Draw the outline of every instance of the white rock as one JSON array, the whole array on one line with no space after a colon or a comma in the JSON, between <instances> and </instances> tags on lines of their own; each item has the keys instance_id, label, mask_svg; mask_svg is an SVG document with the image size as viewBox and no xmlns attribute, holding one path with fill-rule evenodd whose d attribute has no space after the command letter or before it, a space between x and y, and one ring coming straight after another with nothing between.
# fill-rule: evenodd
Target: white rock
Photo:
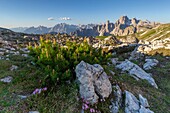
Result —
<instances>
[{"instance_id":1,"label":"white rock","mask_svg":"<svg viewBox=\"0 0 170 113\"><path fill-rule=\"evenodd\" d=\"M111 58L111 61L113 65L116 65L118 62L118 58Z\"/></svg>"},{"instance_id":2,"label":"white rock","mask_svg":"<svg viewBox=\"0 0 170 113\"><path fill-rule=\"evenodd\" d=\"M139 109L140 109L139 102L135 96L131 93L127 91L125 91L125 113L138 113Z\"/></svg>"},{"instance_id":3,"label":"white rock","mask_svg":"<svg viewBox=\"0 0 170 113\"><path fill-rule=\"evenodd\" d=\"M126 60L121 63L122 64L116 65L116 68L120 69L124 72L128 72L130 75L136 79L142 79L147 80L150 84L156 88L158 88L157 84L156 84L154 79L150 76L151 75L147 73L137 65L133 63L128 60Z\"/></svg>"},{"instance_id":4,"label":"white rock","mask_svg":"<svg viewBox=\"0 0 170 113\"><path fill-rule=\"evenodd\" d=\"M152 67L156 66L159 62L158 60L154 59L145 59L145 63L146 62L143 66L144 71L145 70L149 70L153 68Z\"/></svg>"},{"instance_id":5,"label":"white rock","mask_svg":"<svg viewBox=\"0 0 170 113\"><path fill-rule=\"evenodd\" d=\"M139 113L155 113L149 109L142 106L140 106Z\"/></svg>"},{"instance_id":6,"label":"white rock","mask_svg":"<svg viewBox=\"0 0 170 113\"><path fill-rule=\"evenodd\" d=\"M11 76L7 76L7 77L0 79L0 81L6 83L10 83L11 82L13 78Z\"/></svg>"},{"instance_id":7,"label":"white rock","mask_svg":"<svg viewBox=\"0 0 170 113\"><path fill-rule=\"evenodd\" d=\"M111 84L106 73L105 73L103 68L98 64L91 65L82 61L76 66L75 72L79 82L81 83L79 85L80 89L80 93L81 97L82 98L88 101L92 104L98 102L99 97L104 98L106 98L111 94L112 90ZM97 91L97 95L96 93Z\"/></svg>"},{"instance_id":8,"label":"white rock","mask_svg":"<svg viewBox=\"0 0 170 113\"><path fill-rule=\"evenodd\" d=\"M41 113L38 111L29 111L29 113Z\"/></svg>"},{"instance_id":9,"label":"white rock","mask_svg":"<svg viewBox=\"0 0 170 113\"><path fill-rule=\"evenodd\" d=\"M147 108L150 107L148 102L146 98L144 98L140 93L139 95L139 99L140 103L142 106Z\"/></svg>"},{"instance_id":10,"label":"white rock","mask_svg":"<svg viewBox=\"0 0 170 113\"><path fill-rule=\"evenodd\" d=\"M12 65L10 68L11 71L17 70L18 68L18 66Z\"/></svg>"},{"instance_id":11,"label":"white rock","mask_svg":"<svg viewBox=\"0 0 170 113\"><path fill-rule=\"evenodd\" d=\"M25 99L29 96L23 95L18 95L18 97L22 99Z\"/></svg>"},{"instance_id":12,"label":"white rock","mask_svg":"<svg viewBox=\"0 0 170 113\"><path fill-rule=\"evenodd\" d=\"M0 56L3 56L5 53L4 52L0 52Z\"/></svg>"},{"instance_id":13,"label":"white rock","mask_svg":"<svg viewBox=\"0 0 170 113\"><path fill-rule=\"evenodd\" d=\"M22 56L27 57L28 57L28 54L22 54Z\"/></svg>"},{"instance_id":14,"label":"white rock","mask_svg":"<svg viewBox=\"0 0 170 113\"><path fill-rule=\"evenodd\" d=\"M117 85L112 87L114 88L114 90L114 92L113 90L114 96L115 98L111 101L112 105L110 107L112 113L118 113L120 107L122 103L122 92L119 86Z\"/></svg>"}]
</instances>

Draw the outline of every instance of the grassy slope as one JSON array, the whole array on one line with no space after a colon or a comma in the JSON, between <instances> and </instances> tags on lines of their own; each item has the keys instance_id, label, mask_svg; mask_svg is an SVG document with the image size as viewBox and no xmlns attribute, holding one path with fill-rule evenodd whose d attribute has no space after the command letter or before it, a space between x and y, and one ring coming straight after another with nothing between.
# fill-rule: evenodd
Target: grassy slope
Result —
<instances>
[{"instance_id":1,"label":"grassy slope","mask_svg":"<svg viewBox=\"0 0 170 113\"><path fill-rule=\"evenodd\" d=\"M2 113L6 113L6 112L10 113L19 112L23 113L27 112L31 110L37 110L44 113L48 112L49 113L53 113L57 111L59 113L79 113L81 108L82 102L77 100L78 96L78 86L74 83L67 85L56 86L55 88L51 89L46 92L39 95L33 96L28 97L25 101L18 98L16 94L20 94L24 95L27 94L31 94L35 88L40 88L42 84L38 82L42 79L41 77L45 76L42 71L37 68L29 63L30 61L22 57L12 57L12 61L6 61L0 60L0 78L11 74L14 78L13 82L9 84L5 84L0 81L0 109ZM145 81L137 81L130 77L125 74L121 75L119 71L115 70L113 66L103 66L110 77L112 76L111 80L112 84L119 83L122 89L122 90L126 90L130 91L136 95L141 94L147 98L151 107L151 109L157 113L166 113L170 112L169 106L170 104L170 82L167 80L170 80L169 71L170 73L170 64L169 60L164 57L158 55L153 57L160 61L160 64L149 72L153 73L153 77L154 77L158 85L159 89L156 89L151 86ZM108 98L104 103L101 103L96 106L99 109L104 112L109 112L109 108L110 102ZM12 73L9 69L12 64L18 65L19 69ZM109 72L109 70L113 70L116 74L114 77ZM110 98L114 96L111 94ZM123 109L120 112L122 113ZM123 60L123 58L119 57ZM139 62L134 62L137 63Z\"/></svg>"},{"instance_id":2,"label":"grassy slope","mask_svg":"<svg viewBox=\"0 0 170 113\"><path fill-rule=\"evenodd\" d=\"M170 37L170 24L163 24L155 28L148 30L144 33L144 32L138 33L137 32L136 37L141 40L148 40L149 41L156 38L160 39L164 39L165 38Z\"/></svg>"}]
</instances>

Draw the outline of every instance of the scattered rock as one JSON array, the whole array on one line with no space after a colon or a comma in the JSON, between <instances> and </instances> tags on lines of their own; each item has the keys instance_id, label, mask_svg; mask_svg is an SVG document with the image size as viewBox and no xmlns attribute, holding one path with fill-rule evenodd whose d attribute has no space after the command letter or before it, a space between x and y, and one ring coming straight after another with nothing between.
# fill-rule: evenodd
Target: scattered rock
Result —
<instances>
[{"instance_id":1,"label":"scattered rock","mask_svg":"<svg viewBox=\"0 0 170 113\"><path fill-rule=\"evenodd\" d=\"M27 57L28 57L28 54L22 54L22 56Z\"/></svg>"},{"instance_id":2,"label":"scattered rock","mask_svg":"<svg viewBox=\"0 0 170 113\"><path fill-rule=\"evenodd\" d=\"M116 65L116 68L120 69L124 72L128 72L131 76L138 80L139 79L143 79L147 80L150 84L156 88L158 88L157 84L156 84L154 79L150 76L151 75L147 73L137 65L133 63L128 60L126 60L121 63L122 64Z\"/></svg>"},{"instance_id":3,"label":"scattered rock","mask_svg":"<svg viewBox=\"0 0 170 113\"><path fill-rule=\"evenodd\" d=\"M18 97L22 99L25 99L29 96L23 95L18 95Z\"/></svg>"},{"instance_id":4,"label":"scattered rock","mask_svg":"<svg viewBox=\"0 0 170 113\"><path fill-rule=\"evenodd\" d=\"M116 90L113 91L114 95L115 98L112 100L111 101L112 105L110 106L111 112L112 113L118 113L120 106L121 108L122 102L122 92L119 86L117 85L112 87Z\"/></svg>"},{"instance_id":5,"label":"scattered rock","mask_svg":"<svg viewBox=\"0 0 170 113\"><path fill-rule=\"evenodd\" d=\"M18 66L12 65L10 69L12 71L19 69L18 68Z\"/></svg>"},{"instance_id":6,"label":"scattered rock","mask_svg":"<svg viewBox=\"0 0 170 113\"><path fill-rule=\"evenodd\" d=\"M0 81L6 83L10 83L11 82L13 78L11 76L7 76L7 77L0 79Z\"/></svg>"},{"instance_id":7,"label":"scattered rock","mask_svg":"<svg viewBox=\"0 0 170 113\"><path fill-rule=\"evenodd\" d=\"M110 70L110 72L114 77L115 74L116 73Z\"/></svg>"},{"instance_id":8,"label":"scattered rock","mask_svg":"<svg viewBox=\"0 0 170 113\"><path fill-rule=\"evenodd\" d=\"M112 91L112 87L107 75L104 71L104 69L98 64L91 65L82 61L76 66L75 72L79 82L80 82L79 86L80 88L80 92L81 98L86 99L84 100L91 102L89 103L93 104L99 101L98 100L100 97L101 99L106 98L110 95Z\"/></svg>"},{"instance_id":9,"label":"scattered rock","mask_svg":"<svg viewBox=\"0 0 170 113\"><path fill-rule=\"evenodd\" d=\"M150 107L148 102L146 98L144 98L140 93L139 96L139 100L141 105L146 108Z\"/></svg>"},{"instance_id":10,"label":"scattered rock","mask_svg":"<svg viewBox=\"0 0 170 113\"><path fill-rule=\"evenodd\" d=\"M29 111L29 113L41 113L38 111Z\"/></svg>"},{"instance_id":11,"label":"scattered rock","mask_svg":"<svg viewBox=\"0 0 170 113\"><path fill-rule=\"evenodd\" d=\"M131 93L127 91L125 91L125 113L155 113L148 108L149 106L148 102L146 98L142 97L142 95L139 95L139 100Z\"/></svg>"},{"instance_id":12,"label":"scattered rock","mask_svg":"<svg viewBox=\"0 0 170 113\"><path fill-rule=\"evenodd\" d=\"M139 113L155 113L149 109L144 107L141 105L139 111Z\"/></svg>"},{"instance_id":13,"label":"scattered rock","mask_svg":"<svg viewBox=\"0 0 170 113\"><path fill-rule=\"evenodd\" d=\"M132 51L130 56L129 59L130 60L134 60L137 61L135 60L141 61L139 60L144 60L145 56L144 54L136 50L139 48L137 47L133 50L135 51Z\"/></svg>"},{"instance_id":14,"label":"scattered rock","mask_svg":"<svg viewBox=\"0 0 170 113\"><path fill-rule=\"evenodd\" d=\"M146 62L143 66L144 71L145 70L149 70L153 68L152 67L156 66L159 62L158 60L154 59L145 59L145 63Z\"/></svg>"},{"instance_id":15,"label":"scattered rock","mask_svg":"<svg viewBox=\"0 0 170 113\"><path fill-rule=\"evenodd\" d=\"M127 91L125 91L125 113L138 113L139 109L140 109L139 102L135 96L131 93Z\"/></svg>"},{"instance_id":16,"label":"scattered rock","mask_svg":"<svg viewBox=\"0 0 170 113\"><path fill-rule=\"evenodd\" d=\"M118 58L111 58L111 61L113 65L116 65L118 62Z\"/></svg>"},{"instance_id":17,"label":"scattered rock","mask_svg":"<svg viewBox=\"0 0 170 113\"><path fill-rule=\"evenodd\" d=\"M5 53L4 52L0 52L0 54L2 57Z\"/></svg>"}]
</instances>

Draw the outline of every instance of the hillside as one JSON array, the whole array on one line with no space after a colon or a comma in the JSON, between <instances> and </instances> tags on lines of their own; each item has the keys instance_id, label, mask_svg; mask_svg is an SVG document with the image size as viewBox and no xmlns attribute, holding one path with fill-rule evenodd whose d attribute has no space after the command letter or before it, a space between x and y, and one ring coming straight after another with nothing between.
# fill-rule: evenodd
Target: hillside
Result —
<instances>
[{"instance_id":1,"label":"hillside","mask_svg":"<svg viewBox=\"0 0 170 113\"><path fill-rule=\"evenodd\" d=\"M141 32L137 34L138 39L149 41L160 40L162 40L166 38L170 37L170 24L162 24L152 29L144 31L145 32Z\"/></svg>"},{"instance_id":2,"label":"hillside","mask_svg":"<svg viewBox=\"0 0 170 113\"><path fill-rule=\"evenodd\" d=\"M146 33L147 35L141 33L135 34L145 38L137 38L144 39L144 42L139 41L134 37L125 36L121 37L109 36L93 38L94 37L84 37L70 36L66 34L50 34L42 35L39 39L38 35L33 35L4 31L0 35L1 38L0 49L0 109L2 113L11 113L15 112L32 113L31 111L42 113L46 112L73 113L83 112L88 113L95 110L98 113L110 113L108 112L116 113L115 108L119 110L120 113L129 113L125 110L134 110L134 105L136 106L135 110L141 113L155 112L156 113L169 113L170 95L169 79L170 57L170 53L166 52L165 56L153 53L154 48L159 48L160 45L152 46L152 42L155 45L155 41L149 42L145 39L153 40L157 38L158 32L166 33L169 29L169 24L165 25L161 25L153 29L156 32L152 33L150 29ZM164 40L161 49L164 50L170 46L164 45ZM149 38L148 33L155 37ZM143 99L147 102L143 104L141 99ZM25 47L29 44L28 48ZM90 104L95 102L95 104Z\"/></svg>"}]
</instances>

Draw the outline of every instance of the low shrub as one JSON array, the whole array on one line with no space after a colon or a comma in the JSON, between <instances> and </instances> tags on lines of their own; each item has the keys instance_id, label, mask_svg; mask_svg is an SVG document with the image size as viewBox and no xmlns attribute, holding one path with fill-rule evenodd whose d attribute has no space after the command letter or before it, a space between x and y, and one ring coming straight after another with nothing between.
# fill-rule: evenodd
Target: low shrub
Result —
<instances>
[{"instance_id":1,"label":"low shrub","mask_svg":"<svg viewBox=\"0 0 170 113\"><path fill-rule=\"evenodd\" d=\"M67 80L74 80L75 78L75 71L74 71L77 64L82 60L91 64L99 63L100 64L106 64L109 57L111 57L111 53L105 53L100 49L96 49L91 46L85 41L83 43L79 43L67 41L65 46L62 46L56 42L56 38L49 40L50 39L46 39L40 38L40 44L34 44L34 46L29 45L30 55L33 56L34 60L35 63L43 69L47 76L45 78L46 83L48 81L55 83L60 83Z\"/></svg>"}]
</instances>

